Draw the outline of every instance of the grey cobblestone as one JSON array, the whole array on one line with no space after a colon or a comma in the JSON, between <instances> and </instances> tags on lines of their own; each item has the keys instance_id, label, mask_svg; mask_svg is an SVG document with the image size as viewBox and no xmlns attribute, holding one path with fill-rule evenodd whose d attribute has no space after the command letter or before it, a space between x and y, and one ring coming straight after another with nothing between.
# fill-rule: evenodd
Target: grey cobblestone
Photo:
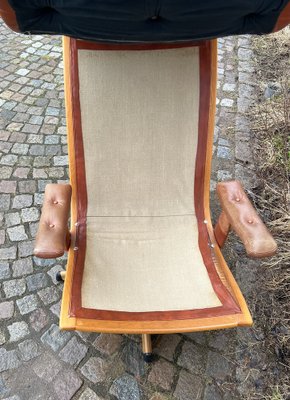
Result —
<instances>
[{"instance_id":1,"label":"grey cobblestone","mask_svg":"<svg viewBox=\"0 0 290 400\"><path fill-rule=\"evenodd\" d=\"M33 272L33 266L31 258L23 258L25 259L20 259L15 261L12 265L13 277L18 277L30 274Z\"/></svg>"},{"instance_id":2,"label":"grey cobblestone","mask_svg":"<svg viewBox=\"0 0 290 400\"><path fill-rule=\"evenodd\" d=\"M180 400L198 399L202 399L203 385L202 379L199 377L195 375L190 374L185 371L181 371L177 384L176 388L174 392L174 397Z\"/></svg>"},{"instance_id":3,"label":"grey cobblestone","mask_svg":"<svg viewBox=\"0 0 290 400\"><path fill-rule=\"evenodd\" d=\"M24 293L26 289L26 285L24 279L13 279L15 280L4 281L3 284L3 289L5 293L7 299L15 296L20 296Z\"/></svg>"},{"instance_id":4,"label":"grey cobblestone","mask_svg":"<svg viewBox=\"0 0 290 400\"><path fill-rule=\"evenodd\" d=\"M14 313L14 303L11 301L7 302L4 302L0 303L0 320L4 319L8 319L12 317Z\"/></svg>"},{"instance_id":5,"label":"grey cobblestone","mask_svg":"<svg viewBox=\"0 0 290 400\"><path fill-rule=\"evenodd\" d=\"M9 337L10 342L15 342L20 340L29 335L29 332L28 325L23 321L19 322L16 322L8 326L7 328L9 332L10 338Z\"/></svg>"},{"instance_id":6,"label":"grey cobblestone","mask_svg":"<svg viewBox=\"0 0 290 400\"><path fill-rule=\"evenodd\" d=\"M10 240L15 242L22 241L26 239L28 239L28 237L25 231L24 226L20 225L19 226L11 227L7 229L7 232L9 236Z\"/></svg>"},{"instance_id":7,"label":"grey cobblestone","mask_svg":"<svg viewBox=\"0 0 290 400\"><path fill-rule=\"evenodd\" d=\"M139 387L137 381L129 375L126 374L115 380L112 385L109 392L113 395L119 400L140 400L141 396L141 392Z\"/></svg>"},{"instance_id":8,"label":"grey cobblestone","mask_svg":"<svg viewBox=\"0 0 290 400\"><path fill-rule=\"evenodd\" d=\"M49 346L52 350L56 352L57 351L67 343L71 336L71 333L66 331L60 331L57 325L53 324L41 337L41 341L45 344Z\"/></svg>"},{"instance_id":9,"label":"grey cobblestone","mask_svg":"<svg viewBox=\"0 0 290 400\"><path fill-rule=\"evenodd\" d=\"M94 391L89 388L86 388L84 392L81 395L79 399L80 400L103 400L105 399L101 399Z\"/></svg>"},{"instance_id":10,"label":"grey cobblestone","mask_svg":"<svg viewBox=\"0 0 290 400\"><path fill-rule=\"evenodd\" d=\"M109 365L108 362L98 357L92 357L82 366L81 371L81 373L90 381L94 383L97 383L102 382L106 379L106 375L109 369Z\"/></svg>"},{"instance_id":11,"label":"grey cobblestone","mask_svg":"<svg viewBox=\"0 0 290 400\"><path fill-rule=\"evenodd\" d=\"M10 277L11 276L11 272L9 267L9 263L5 263L4 262L0 263L0 280L6 279Z\"/></svg>"},{"instance_id":12,"label":"grey cobblestone","mask_svg":"<svg viewBox=\"0 0 290 400\"><path fill-rule=\"evenodd\" d=\"M87 346L86 346L79 341L78 341L76 337L73 337L65 346L60 352L59 355L62 360L67 363L71 365L77 366L82 360L85 356L88 350Z\"/></svg>"},{"instance_id":13,"label":"grey cobblestone","mask_svg":"<svg viewBox=\"0 0 290 400\"><path fill-rule=\"evenodd\" d=\"M77 373L72 370L66 370L68 371L64 371L59 375L57 376L55 381L54 384L55 391L59 399L68 400L70 400L77 390L81 387L82 383L82 381L77 374Z\"/></svg>"},{"instance_id":14,"label":"grey cobblestone","mask_svg":"<svg viewBox=\"0 0 290 400\"><path fill-rule=\"evenodd\" d=\"M28 361L35 358L39 355L39 350L38 345L35 341L31 339L28 339L18 345L19 350L20 352L20 356L23 361Z\"/></svg>"},{"instance_id":15,"label":"grey cobblestone","mask_svg":"<svg viewBox=\"0 0 290 400\"><path fill-rule=\"evenodd\" d=\"M38 290L46 286L48 282L48 279L45 273L38 273L27 277L26 280L27 285L28 289L30 292Z\"/></svg>"},{"instance_id":16,"label":"grey cobblestone","mask_svg":"<svg viewBox=\"0 0 290 400\"><path fill-rule=\"evenodd\" d=\"M24 315L29 313L33 311L38 307L38 303L37 299L35 295L29 295L17 300L16 299L16 303L21 315Z\"/></svg>"}]
</instances>

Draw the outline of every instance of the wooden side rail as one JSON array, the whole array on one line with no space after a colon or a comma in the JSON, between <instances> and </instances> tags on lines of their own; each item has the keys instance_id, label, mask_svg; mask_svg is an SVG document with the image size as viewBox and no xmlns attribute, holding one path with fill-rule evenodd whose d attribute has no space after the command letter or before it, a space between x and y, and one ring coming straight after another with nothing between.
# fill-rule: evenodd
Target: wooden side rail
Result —
<instances>
[{"instance_id":1,"label":"wooden side rail","mask_svg":"<svg viewBox=\"0 0 290 400\"><path fill-rule=\"evenodd\" d=\"M249 199L238 181L231 181L229 182L222 182L217 184L217 191L222 208L222 212L216 225L214 231L216 239L220 247L222 247L230 230L233 229L241 239L249 256L257 258L261 258L271 256L275 254L277 250L277 244L259 216L253 207Z\"/></svg>"},{"instance_id":2,"label":"wooden side rail","mask_svg":"<svg viewBox=\"0 0 290 400\"><path fill-rule=\"evenodd\" d=\"M54 258L62 256L69 246L70 236L68 229L68 221L70 209L71 195L71 186L67 184L48 184L46 187L43 207L36 239L34 251L34 255L41 258Z\"/></svg>"}]
</instances>

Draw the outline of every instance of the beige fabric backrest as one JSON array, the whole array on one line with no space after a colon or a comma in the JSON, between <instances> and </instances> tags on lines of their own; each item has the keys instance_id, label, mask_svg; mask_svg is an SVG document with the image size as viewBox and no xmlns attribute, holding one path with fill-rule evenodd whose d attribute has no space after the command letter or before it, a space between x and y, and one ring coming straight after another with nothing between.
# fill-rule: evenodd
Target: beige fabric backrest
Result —
<instances>
[{"instance_id":1,"label":"beige fabric backrest","mask_svg":"<svg viewBox=\"0 0 290 400\"><path fill-rule=\"evenodd\" d=\"M194 47L169 50L141 51L96 51L80 50L79 67L81 105L89 102L89 106L82 108L82 119L86 165L86 172L88 192L88 216L121 216L178 215L194 213L193 197L195 160L197 141L199 101L199 48ZM105 69L106 79L99 79Z\"/></svg>"}]
</instances>

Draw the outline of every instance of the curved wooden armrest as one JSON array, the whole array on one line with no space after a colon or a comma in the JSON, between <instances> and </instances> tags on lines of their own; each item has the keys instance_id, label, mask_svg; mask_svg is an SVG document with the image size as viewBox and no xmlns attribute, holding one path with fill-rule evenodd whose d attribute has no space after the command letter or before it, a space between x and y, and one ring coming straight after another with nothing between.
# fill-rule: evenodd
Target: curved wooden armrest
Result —
<instances>
[{"instance_id":1,"label":"curved wooden armrest","mask_svg":"<svg viewBox=\"0 0 290 400\"><path fill-rule=\"evenodd\" d=\"M215 230L217 233L224 232L225 234L229 226L236 232L242 241L246 249L247 254L252 257L259 258L271 256L277 252L277 245L271 234L269 232L263 222L254 209L249 199L238 181L231 181L229 182L222 182L217 184L217 191L222 208L222 215L220 227L219 222ZM228 227L225 223L226 218L228 222Z\"/></svg>"},{"instance_id":2,"label":"curved wooden armrest","mask_svg":"<svg viewBox=\"0 0 290 400\"><path fill-rule=\"evenodd\" d=\"M20 32L18 24L16 17L16 15L13 9L10 5L8 1L9 0L0 0L0 15L3 20L9 28L17 32Z\"/></svg>"},{"instance_id":3,"label":"curved wooden armrest","mask_svg":"<svg viewBox=\"0 0 290 400\"><path fill-rule=\"evenodd\" d=\"M71 186L67 184L47 184L45 191L44 202L35 244L34 255L41 258L54 258L62 256L69 246L68 218L69 216L71 196Z\"/></svg>"}]
</instances>

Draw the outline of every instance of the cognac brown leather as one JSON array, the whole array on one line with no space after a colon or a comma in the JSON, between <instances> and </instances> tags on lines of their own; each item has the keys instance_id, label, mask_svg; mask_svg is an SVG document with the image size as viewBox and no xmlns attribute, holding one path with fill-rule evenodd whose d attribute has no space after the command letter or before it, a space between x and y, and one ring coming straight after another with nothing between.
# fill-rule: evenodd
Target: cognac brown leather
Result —
<instances>
[{"instance_id":1,"label":"cognac brown leather","mask_svg":"<svg viewBox=\"0 0 290 400\"><path fill-rule=\"evenodd\" d=\"M9 28L17 32L20 32L18 24L16 17L16 15L14 11L7 0L0 0L0 15L1 17Z\"/></svg>"},{"instance_id":2,"label":"cognac brown leather","mask_svg":"<svg viewBox=\"0 0 290 400\"><path fill-rule=\"evenodd\" d=\"M217 242L220 248L222 248L226 240L230 230L230 224L228 219L224 211L222 211L220 215L216 225L214 229L214 234Z\"/></svg>"},{"instance_id":3,"label":"cognac brown leather","mask_svg":"<svg viewBox=\"0 0 290 400\"><path fill-rule=\"evenodd\" d=\"M67 249L68 239L68 220L70 208L71 194L71 186L67 184L48 184L46 187L44 200L41 218L35 244L34 255L41 258L54 258L62 256Z\"/></svg>"},{"instance_id":4,"label":"cognac brown leather","mask_svg":"<svg viewBox=\"0 0 290 400\"><path fill-rule=\"evenodd\" d=\"M246 249L248 255L252 257L259 258L271 256L277 251L277 244L256 212L238 180L237 181L223 182L217 184L217 191L221 204L223 210L227 217L232 229L236 232L241 239Z\"/></svg>"},{"instance_id":5,"label":"cognac brown leather","mask_svg":"<svg viewBox=\"0 0 290 400\"><path fill-rule=\"evenodd\" d=\"M276 32L290 24L290 1L283 10L280 15L278 19L274 28L273 32Z\"/></svg>"}]
</instances>

